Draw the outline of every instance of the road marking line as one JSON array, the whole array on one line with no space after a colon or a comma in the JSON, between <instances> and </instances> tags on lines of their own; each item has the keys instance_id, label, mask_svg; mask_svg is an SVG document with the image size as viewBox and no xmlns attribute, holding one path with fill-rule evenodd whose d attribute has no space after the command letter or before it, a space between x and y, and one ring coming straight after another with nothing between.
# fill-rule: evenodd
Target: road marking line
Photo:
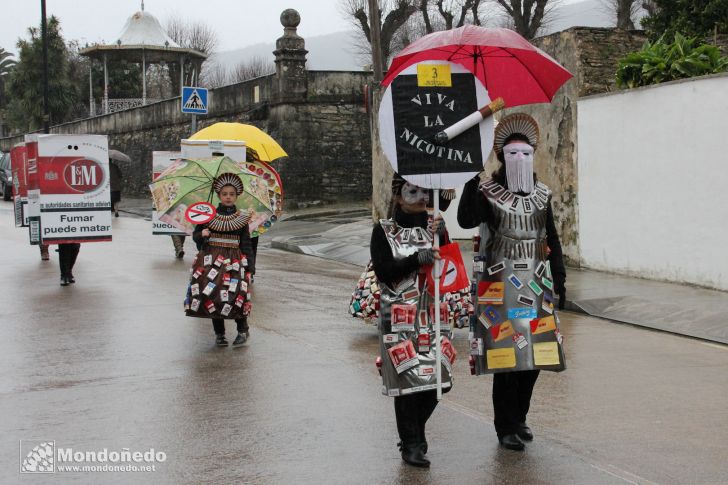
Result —
<instances>
[{"instance_id":1,"label":"road marking line","mask_svg":"<svg viewBox=\"0 0 728 485\"><path fill-rule=\"evenodd\" d=\"M603 468L595 464L591 463L590 465L594 468L620 479L628 483L635 485L660 485L655 482L650 481L640 476L631 473L613 465L603 465L607 468ZM616 471L611 471L607 469L608 467Z\"/></svg>"},{"instance_id":2,"label":"road marking line","mask_svg":"<svg viewBox=\"0 0 728 485\"><path fill-rule=\"evenodd\" d=\"M709 347L718 349L723 350L728 350L728 345L724 345L715 343L705 342L700 342L701 344Z\"/></svg>"}]
</instances>

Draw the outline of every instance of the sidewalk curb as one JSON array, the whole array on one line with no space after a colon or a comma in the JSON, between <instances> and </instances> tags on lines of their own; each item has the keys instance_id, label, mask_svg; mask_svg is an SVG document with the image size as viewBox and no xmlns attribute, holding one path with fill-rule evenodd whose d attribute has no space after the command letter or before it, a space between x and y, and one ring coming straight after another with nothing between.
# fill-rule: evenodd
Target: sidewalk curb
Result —
<instances>
[{"instance_id":1,"label":"sidewalk curb","mask_svg":"<svg viewBox=\"0 0 728 485\"><path fill-rule=\"evenodd\" d=\"M300 214L293 214L289 216L285 216L281 218L281 222L287 221L312 219L320 217L328 217L338 215L352 215L361 213L362 216L370 213L370 209L365 208L359 209L338 209L322 210L319 212L315 212Z\"/></svg>"}]
</instances>

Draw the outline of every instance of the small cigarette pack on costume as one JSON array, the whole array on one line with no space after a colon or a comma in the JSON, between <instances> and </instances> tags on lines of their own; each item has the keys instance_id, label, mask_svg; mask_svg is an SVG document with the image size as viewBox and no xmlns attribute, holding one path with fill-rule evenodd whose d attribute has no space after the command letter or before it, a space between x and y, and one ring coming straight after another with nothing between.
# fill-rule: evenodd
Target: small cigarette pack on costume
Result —
<instances>
[{"instance_id":1,"label":"small cigarette pack on costume","mask_svg":"<svg viewBox=\"0 0 728 485\"><path fill-rule=\"evenodd\" d=\"M229 291L227 290L220 290L220 298L222 302L228 302L229 300Z\"/></svg>"},{"instance_id":2,"label":"small cigarette pack on costume","mask_svg":"<svg viewBox=\"0 0 728 485\"><path fill-rule=\"evenodd\" d=\"M519 332L520 333L513 334L512 339L518 348L518 349L522 349L528 345L528 343L523 334Z\"/></svg>"},{"instance_id":3,"label":"small cigarette pack on costume","mask_svg":"<svg viewBox=\"0 0 728 485\"><path fill-rule=\"evenodd\" d=\"M240 261L237 259L233 259L232 264L232 270L235 271L239 271L240 269Z\"/></svg>"},{"instance_id":4,"label":"small cigarette pack on costume","mask_svg":"<svg viewBox=\"0 0 728 485\"><path fill-rule=\"evenodd\" d=\"M398 343L387 350L391 360L398 374L417 365L419 362L412 341L407 339L402 342Z\"/></svg>"},{"instance_id":5,"label":"small cigarette pack on costume","mask_svg":"<svg viewBox=\"0 0 728 485\"><path fill-rule=\"evenodd\" d=\"M214 260L214 265L217 267L221 267L225 258L221 255L218 255L215 261Z\"/></svg>"},{"instance_id":6,"label":"small cigarette pack on costume","mask_svg":"<svg viewBox=\"0 0 728 485\"><path fill-rule=\"evenodd\" d=\"M191 295L195 296L199 295L200 292L199 285L200 284L196 283L192 285L191 284L190 290L191 288Z\"/></svg>"},{"instance_id":7,"label":"small cigarette pack on costume","mask_svg":"<svg viewBox=\"0 0 728 485\"><path fill-rule=\"evenodd\" d=\"M209 255L205 255L203 261L204 266L210 266L212 263L212 255L208 254Z\"/></svg>"},{"instance_id":8,"label":"small cigarette pack on costume","mask_svg":"<svg viewBox=\"0 0 728 485\"><path fill-rule=\"evenodd\" d=\"M197 279L202 275L203 271L203 269L201 268L197 268L192 275L193 280L194 279Z\"/></svg>"},{"instance_id":9,"label":"small cigarette pack on costume","mask_svg":"<svg viewBox=\"0 0 728 485\"><path fill-rule=\"evenodd\" d=\"M207 308L208 313L214 313L215 311L215 306L213 302L211 301L207 301L205 304L206 310Z\"/></svg>"},{"instance_id":10,"label":"small cigarette pack on costume","mask_svg":"<svg viewBox=\"0 0 728 485\"><path fill-rule=\"evenodd\" d=\"M443 337L441 343L441 350L442 356L448 360L451 365L455 362L457 356L457 352L450 341L447 337Z\"/></svg>"},{"instance_id":11,"label":"small cigarette pack on costume","mask_svg":"<svg viewBox=\"0 0 728 485\"><path fill-rule=\"evenodd\" d=\"M231 277L229 273L225 273L223 276L223 285L227 285L229 286L231 282Z\"/></svg>"},{"instance_id":12,"label":"small cigarette pack on costume","mask_svg":"<svg viewBox=\"0 0 728 485\"><path fill-rule=\"evenodd\" d=\"M232 310L232 306L230 304L226 303L223 307L221 311L221 314L225 316L227 316L229 315L231 310Z\"/></svg>"},{"instance_id":13,"label":"small cigarette pack on costume","mask_svg":"<svg viewBox=\"0 0 728 485\"><path fill-rule=\"evenodd\" d=\"M413 331L416 317L417 306L413 304L394 304L391 308L391 329L393 332L402 331Z\"/></svg>"},{"instance_id":14,"label":"small cigarette pack on costume","mask_svg":"<svg viewBox=\"0 0 728 485\"><path fill-rule=\"evenodd\" d=\"M418 336L418 352L422 353L426 353L430 351L431 341L429 333L419 333Z\"/></svg>"},{"instance_id":15,"label":"small cigarette pack on costume","mask_svg":"<svg viewBox=\"0 0 728 485\"><path fill-rule=\"evenodd\" d=\"M212 292L216 286L213 282L209 282L203 291L203 294L207 296L209 296Z\"/></svg>"},{"instance_id":16,"label":"small cigarette pack on costume","mask_svg":"<svg viewBox=\"0 0 728 485\"><path fill-rule=\"evenodd\" d=\"M210 280L214 280L218 274L220 272L214 268L213 268L208 272L207 277Z\"/></svg>"},{"instance_id":17,"label":"small cigarette pack on costume","mask_svg":"<svg viewBox=\"0 0 728 485\"><path fill-rule=\"evenodd\" d=\"M439 308L440 314L440 321L442 328L450 325L450 319L449 306L447 302L440 302ZM434 304L430 304L429 311L430 320L434 325L435 317L434 308Z\"/></svg>"},{"instance_id":18,"label":"small cigarette pack on costume","mask_svg":"<svg viewBox=\"0 0 728 485\"><path fill-rule=\"evenodd\" d=\"M240 263L242 267L247 267L248 265L248 260L246 256L243 256L243 257Z\"/></svg>"},{"instance_id":19,"label":"small cigarette pack on costume","mask_svg":"<svg viewBox=\"0 0 728 485\"><path fill-rule=\"evenodd\" d=\"M237 292L238 282L240 280L234 279L232 279L229 284L229 291L234 294L235 293Z\"/></svg>"},{"instance_id":20,"label":"small cigarette pack on costume","mask_svg":"<svg viewBox=\"0 0 728 485\"><path fill-rule=\"evenodd\" d=\"M238 295L236 299L235 300L234 305L240 308L242 307L245 301L245 297L242 295Z\"/></svg>"},{"instance_id":21,"label":"small cigarette pack on costume","mask_svg":"<svg viewBox=\"0 0 728 485\"><path fill-rule=\"evenodd\" d=\"M195 312L198 311L200 303L200 300L196 299L193 299L190 305L190 309Z\"/></svg>"}]
</instances>

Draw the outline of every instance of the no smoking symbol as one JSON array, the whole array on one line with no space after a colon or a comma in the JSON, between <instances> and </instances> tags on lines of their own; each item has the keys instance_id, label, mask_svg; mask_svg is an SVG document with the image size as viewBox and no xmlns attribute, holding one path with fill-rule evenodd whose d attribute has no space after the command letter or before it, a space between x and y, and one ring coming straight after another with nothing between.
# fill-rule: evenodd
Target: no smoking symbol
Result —
<instances>
[{"instance_id":1,"label":"no smoking symbol","mask_svg":"<svg viewBox=\"0 0 728 485\"><path fill-rule=\"evenodd\" d=\"M205 202L199 202L191 205L185 212L185 217L191 224L205 224L210 222L216 215L216 209L212 204Z\"/></svg>"}]
</instances>

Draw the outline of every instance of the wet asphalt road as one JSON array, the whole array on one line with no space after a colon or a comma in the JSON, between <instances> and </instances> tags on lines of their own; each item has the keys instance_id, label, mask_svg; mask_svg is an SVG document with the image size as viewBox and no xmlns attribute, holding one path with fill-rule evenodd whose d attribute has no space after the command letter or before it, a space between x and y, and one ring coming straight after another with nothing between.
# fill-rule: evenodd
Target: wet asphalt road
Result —
<instances>
[{"instance_id":1,"label":"wet asphalt road","mask_svg":"<svg viewBox=\"0 0 728 485\"><path fill-rule=\"evenodd\" d=\"M65 289L58 285L57 253L52 252L52 262L41 262L36 248L28 247L26 230L12 228L10 203L0 203L0 265L2 272L0 343L0 483L398 483L669 484L728 484L728 347L565 313L561 317L569 368L564 374L542 373L536 387L529 420L537 439L522 453L499 449L492 425L491 378L469 376L467 330L458 330L454 341L459 354L454 391L447 394L428 424L430 470L412 469L401 462L395 445L397 438L391 399L380 395L380 381L373 363L377 350L377 330L347 316L347 304L360 268L267 248L261 240L249 344L239 349L214 347L210 321L184 317L181 304L193 248L188 240L185 262L173 260L170 238L151 235L148 221L126 218L114 219L114 243L83 244L75 272L78 283ZM152 473L57 473L53 475L20 475L19 440L56 441L56 446L78 450L121 449L165 451L167 457ZM234 322L228 322L228 337L234 336Z\"/></svg>"}]
</instances>

